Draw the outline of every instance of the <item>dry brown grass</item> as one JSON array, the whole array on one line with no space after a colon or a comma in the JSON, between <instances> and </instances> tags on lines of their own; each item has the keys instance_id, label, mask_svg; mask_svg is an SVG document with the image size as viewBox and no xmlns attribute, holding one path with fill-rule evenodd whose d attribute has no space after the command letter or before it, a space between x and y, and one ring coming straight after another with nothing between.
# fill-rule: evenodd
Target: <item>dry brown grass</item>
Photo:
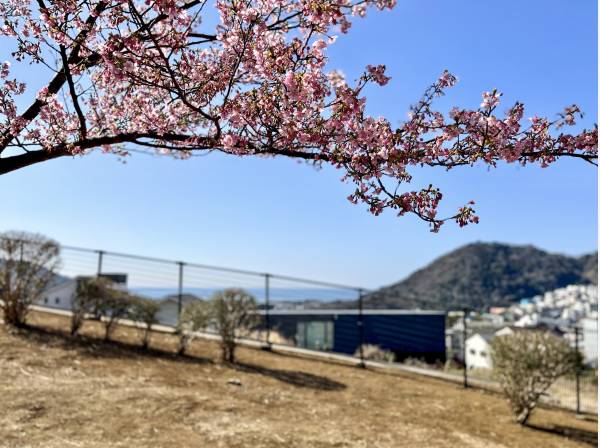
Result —
<instances>
[{"instance_id":1,"label":"dry brown grass","mask_svg":"<svg viewBox=\"0 0 600 448\"><path fill-rule=\"evenodd\" d=\"M121 344L107 344L91 339L102 334L97 323L86 323L83 332L86 340L74 340L42 331L12 332L0 324L0 447L383 447L574 447L597 442L597 422L580 420L565 412L539 409L532 419L533 428L524 428L512 423L507 404L499 395L473 390L463 390L456 385L404 374L393 375L248 349L239 349L240 366L225 366L212 362L218 358L217 344L196 340L190 350L193 357L182 358L156 352L149 353ZM66 318L38 313L33 315L32 324L53 331L66 328ZM173 336L154 333L151 343L153 348L164 351L175 350L177 342ZM140 341L135 329L119 326L113 336L125 345Z\"/></svg>"}]
</instances>

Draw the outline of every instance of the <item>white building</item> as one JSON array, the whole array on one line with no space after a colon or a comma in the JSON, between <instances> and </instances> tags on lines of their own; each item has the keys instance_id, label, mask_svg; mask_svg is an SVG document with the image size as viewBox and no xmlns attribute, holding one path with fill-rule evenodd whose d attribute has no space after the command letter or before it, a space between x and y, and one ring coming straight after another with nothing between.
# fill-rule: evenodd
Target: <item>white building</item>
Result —
<instances>
[{"instance_id":1,"label":"white building","mask_svg":"<svg viewBox=\"0 0 600 448\"><path fill-rule=\"evenodd\" d=\"M581 341L581 350L584 356L585 362L593 366L598 366L598 321L597 314L592 315L580 320L582 338Z\"/></svg>"},{"instance_id":2,"label":"white building","mask_svg":"<svg viewBox=\"0 0 600 448\"><path fill-rule=\"evenodd\" d=\"M594 285L570 285L563 288L559 288L534 297L519 304L512 305L509 309L515 320L514 325L518 327L535 327L539 325L570 327L576 324L579 320L596 312L598 305L598 287Z\"/></svg>"},{"instance_id":3,"label":"white building","mask_svg":"<svg viewBox=\"0 0 600 448\"><path fill-rule=\"evenodd\" d=\"M505 327L493 332L488 331L475 333L466 339L466 363L467 369L489 369L493 368L493 363L491 355L491 340L495 337L499 337L513 334L514 331L510 327Z\"/></svg>"},{"instance_id":4,"label":"white building","mask_svg":"<svg viewBox=\"0 0 600 448\"><path fill-rule=\"evenodd\" d=\"M45 290L41 298L37 301L37 305L54 308L69 310L72 308L72 303L76 293L78 281L77 279L67 279Z\"/></svg>"},{"instance_id":5,"label":"white building","mask_svg":"<svg viewBox=\"0 0 600 448\"><path fill-rule=\"evenodd\" d=\"M491 349L490 340L493 335L476 333L466 339L466 363L467 369L477 369L481 368L488 369L492 368Z\"/></svg>"},{"instance_id":6,"label":"white building","mask_svg":"<svg viewBox=\"0 0 600 448\"><path fill-rule=\"evenodd\" d=\"M82 280L91 278L79 276L73 279L64 277L61 278L62 280L48 288L44 291L41 297L36 303L36 305L67 310L72 310L72 304L76 294L78 283ZM126 289L127 275L125 274L101 274L101 276L110 279L117 288Z\"/></svg>"},{"instance_id":7,"label":"white building","mask_svg":"<svg viewBox=\"0 0 600 448\"><path fill-rule=\"evenodd\" d=\"M178 295L173 295L159 301L160 308L156 316L159 324L171 326L177 326L179 319L179 314ZM202 300L190 294L184 294L182 297L182 307L189 303Z\"/></svg>"}]
</instances>

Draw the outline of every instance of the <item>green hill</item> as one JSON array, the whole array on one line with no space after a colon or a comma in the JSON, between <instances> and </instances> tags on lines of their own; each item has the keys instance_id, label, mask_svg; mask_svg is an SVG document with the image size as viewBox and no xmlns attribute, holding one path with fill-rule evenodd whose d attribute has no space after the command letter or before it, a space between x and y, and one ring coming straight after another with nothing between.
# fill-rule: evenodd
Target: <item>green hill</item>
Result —
<instances>
[{"instance_id":1,"label":"green hill","mask_svg":"<svg viewBox=\"0 0 600 448\"><path fill-rule=\"evenodd\" d=\"M482 309L496 305L507 305L516 300L529 297L571 284L597 283L597 253L576 257L550 253L531 246L517 246L495 243L474 243L462 247L438 258L426 267L415 272L402 281L380 289L365 297L365 308L392 308L459 309L465 307L472 309Z\"/></svg>"}]
</instances>

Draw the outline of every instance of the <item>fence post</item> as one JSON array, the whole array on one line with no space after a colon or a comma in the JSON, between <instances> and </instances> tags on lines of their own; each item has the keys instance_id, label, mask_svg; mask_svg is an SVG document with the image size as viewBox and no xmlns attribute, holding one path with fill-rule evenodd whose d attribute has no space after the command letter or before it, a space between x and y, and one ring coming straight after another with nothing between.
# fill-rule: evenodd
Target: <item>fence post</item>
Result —
<instances>
[{"instance_id":1,"label":"fence post","mask_svg":"<svg viewBox=\"0 0 600 448\"><path fill-rule=\"evenodd\" d=\"M576 376L576 413L580 415L580 373L579 350L579 339L580 331L579 333L580 328L575 325L574 331L575 329L575 348L577 356L577 361L575 374Z\"/></svg>"},{"instance_id":2,"label":"fence post","mask_svg":"<svg viewBox=\"0 0 600 448\"><path fill-rule=\"evenodd\" d=\"M464 307L463 312L463 348L463 387L468 388L467 364L466 360L467 352L466 344L467 336L467 317L468 309Z\"/></svg>"},{"instance_id":3,"label":"fence post","mask_svg":"<svg viewBox=\"0 0 600 448\"><path fill-rule=\"evenodd\" d=\"M183 296L183 275L184 263L182 262L177 262L178 266L178 324L182 323L181 322L182 306L183 306L182 302Z\"/></svg>"},{"instance_id":4,"label":"fence post","mask_svg":"<svg viewBox=\"0 0 600 448\"><path fill-rule=\"evenodd\" d=\"M360 362L359 367L365 367L364 358L364 333L363 310L363 290L358 288L358 295L359 293L358 302L358 318L357 323L359 334L359 352Z\"/></svg>"},{"instance_id":5,"label":"fence post","mask_svg":"<svg viewBox=\"0 0 600 448\"><path fill-rule=\"evenodd\" d=\"M271 349L270 336L271 325L270 320L270 279L271 275L267 273L264 274L265 278L265 315L266 337L266 346L264 347L267 351Z\"/></svg>"},{"instance_id":6,"label":"fence post","mask_svg":"<svg viewBox=\"0 0 600 448\"><path fill-rule=\"evenodd\" d=\"M97 273L97 277L99 277L100 276L102 272L102 268L104 251L100 250L98 250L98 260Z\"/></svg>"}]
</instances>

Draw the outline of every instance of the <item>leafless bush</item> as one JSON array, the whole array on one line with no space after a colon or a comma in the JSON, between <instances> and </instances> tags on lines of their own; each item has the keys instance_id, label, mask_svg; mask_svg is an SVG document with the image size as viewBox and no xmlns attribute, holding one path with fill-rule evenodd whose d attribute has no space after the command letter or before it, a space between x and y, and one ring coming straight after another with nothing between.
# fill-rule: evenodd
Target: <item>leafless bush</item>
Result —
<instances>
[{"instance_id":1,"label":"leafless bush","mask_svg":"<svg viewBox=\"0 0 600 448\"><path fill-rule=\"evenodd\" d=\"M492 357L494 365L494 374L498 379L509 402L516 422L524 425L537 405L540 398L559 377L576 369L578 359L578 355L569 345L567 341L547 332L535 331L519 331L513 334L496 337L492 342Z\"/></svg>"},{"instance_id":2,"label":"leafless bush","mask_svg":"<svg viewBox=\"0 0 600 448\"><path fill-rule=\"evenodd\" d=\"M104 300L115 293L112 283L109 279L100 277L98 278L78 278L76 293L71 305L71 335L75 336L78 332L83 324L86 317L91 314L99 319Z\"/></svg>"},{"instance_id":3,"label":"leafless bush","mask_svg":"<svg viewBox=\"0 0 600 448\"><path fill-rule=\"evenodd\" d=\"M198 331L207 327L211 318L211 309L210 304L204 301L194 301L187 304L183 307L177 328L177 333L179 336L179 346L178 353L182 355L184 354L194 336L194 332Z\"/></svg>"},{"instance_id":4,"label":"leafless bush","mask_svg":"<svg viewBox=\"0 0 600 448\"><path fill-rule=\"evenodd\" d=\"M429 364L423 359L411 357L408 357L402 361L403 364L409 366L423 368L429 368L432 366Z\"/></svg>"},{"instance_id":5,"label":"leafless bush","mask_svg":"<svg viewBox=\"0 0 600 448\"><path fill-rule=\"evenodd\" d=\"M0 234L0 297L5 321L12 325L21 327L25 324L29 306L40 299L44 291L48 288L55 277L54 273L59 264L59 247L56 242L41 235L13 231Z\"/></svg>"},{"instance_id":6,"label":"leafless bush","mask_svg":"<svg viewBox=\"0 0 600 448\"><path fill-rule=\"evenodd\" d=\"M269 329L268 335L269 343L273 344L286 345L294 345L294 341L291 339L286 337L281 333L275 329ZM256 329L248 332L247 336L251 339L259 341L266 341L267 337L267 331L263 329Z\"/></svg>"},{"instance_id":7,"label":"leafless bush","mask_svg":"<svg viewBox=\"0 0 600 448\"><path fill-rule=\"evenodd\" d=\"M211 316L218 332L221 338L221 356L223 361L228 362L235 362L236 338L246 336L257 324L259 319L256 312L257 308L256 301L254 297L243 290L233 288L215 293L211 299Z\"/></svg>"},{"instance_id":8,"label":"leafless bush","mask_svg":"<svg viewBox=\"0 0 600 448\"><path fill-rule=\"evenodd\" d=\"M104 340L109 340L111 335L118 320L128 317L130 316L132 305L132 298L128 293L117 288L110 280L106 279L108 283L103 283L103 295L98 305L98 314L102 317L101 320L105 328Z\"/></svg>"},{"instance_id":9,"label":"leafless bush","mask_svg":"<svg viewBox=\"0 0 600 448\"><path fill-rule=\"evenodd\" d=\"M139 297L134 297L132 296L130 300L131 302L131 306L130 315L133 320L144 324L144 328L142 340L142 344L143 348L148 348L150 333L153 325L158 322L157 318L157 314L160 309L160 305L156 302L152 300Z\"/></svg>"},{"instance_id":10,"label":"leafless bush","mask_svg":"<svg viewBox=\"0 0 600 448\"><path fill-rule=\"evenodd\" d=\"M363 344L362 346L363 356L365 360L368 360L382 362L394 362L395 358L395 354L388 350L383 349L377 345L369 344ZM356 357L360 357L360 346L356 351L354 355Z\"/></svg>"}]
</instances>

